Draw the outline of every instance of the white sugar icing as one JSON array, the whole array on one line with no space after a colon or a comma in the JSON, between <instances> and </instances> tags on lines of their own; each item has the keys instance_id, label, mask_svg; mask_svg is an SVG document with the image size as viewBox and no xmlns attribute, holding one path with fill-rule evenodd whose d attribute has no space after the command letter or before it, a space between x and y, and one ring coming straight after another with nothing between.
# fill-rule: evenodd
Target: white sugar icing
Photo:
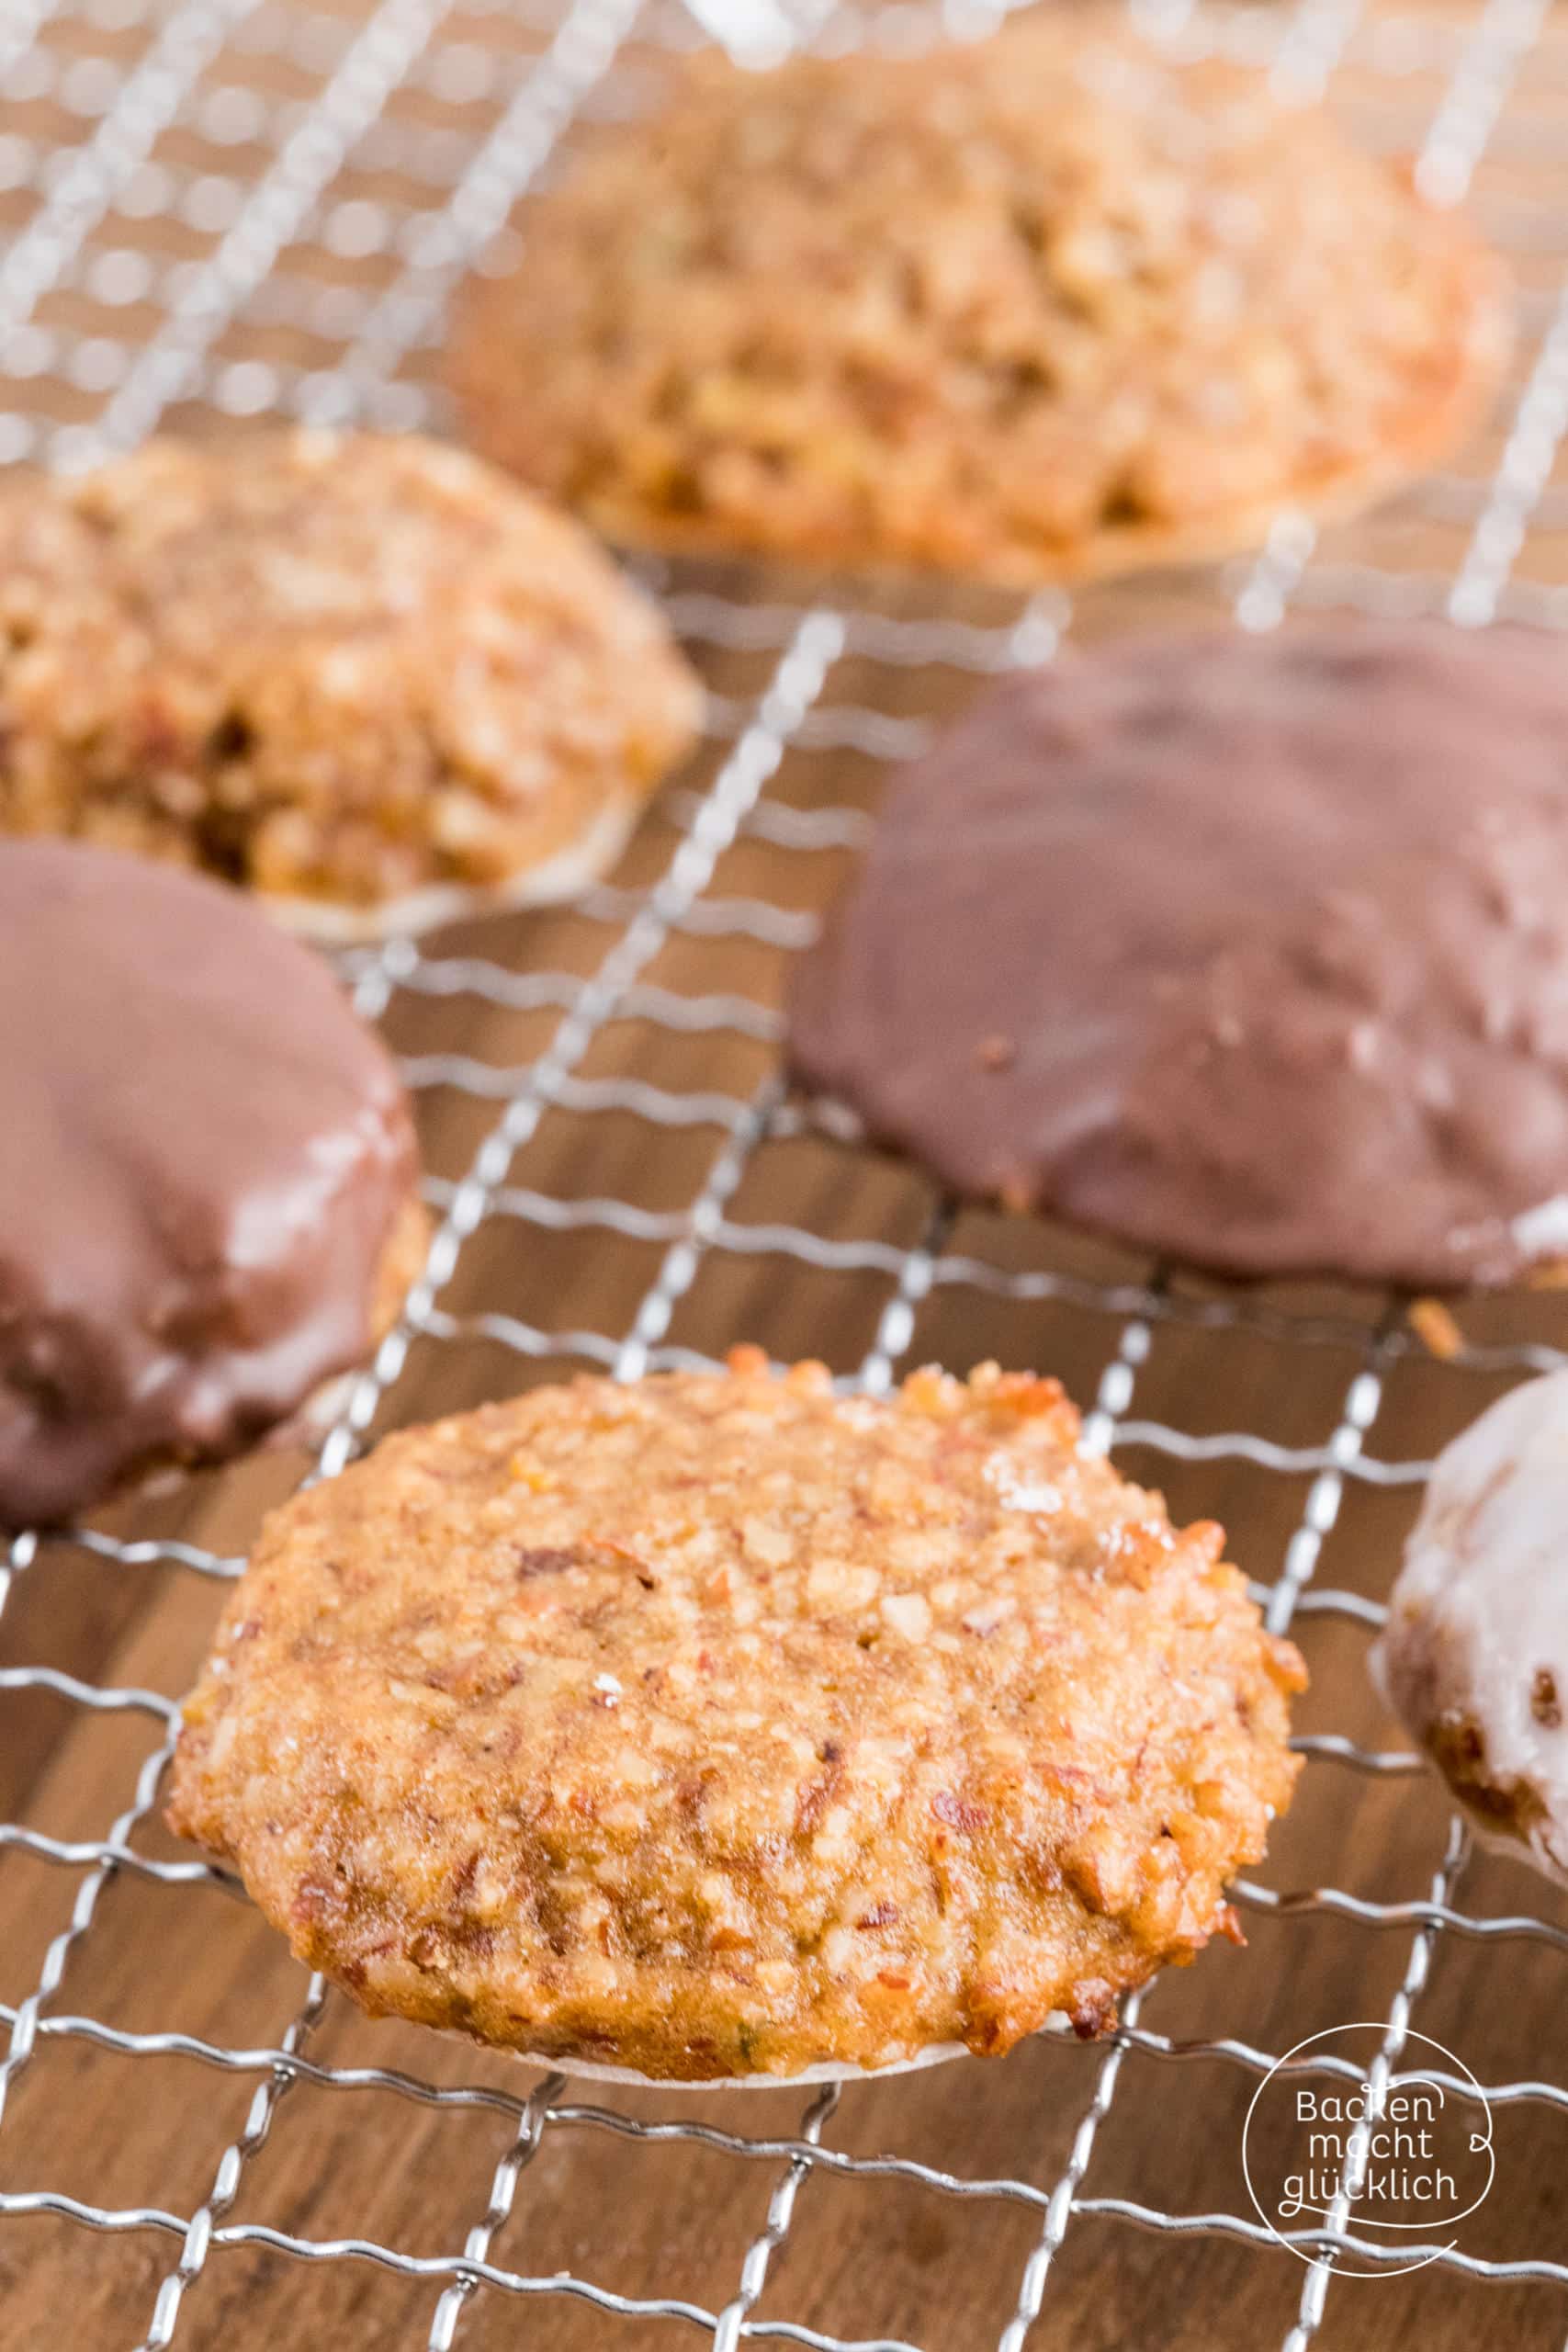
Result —
<instances>
[{"instance_id":1,"label":"white sugar icing","mask_svg":"<svg viewBox=\"0 0 1568 2352\"><path fill-rule=\"evenodd\" d=\"M1500 1796L1499 1816L1478 1815L1483 1830L1516 1827L1505 1841L1511 1851L1525 1849L1549 1875L1568 1883L1568 1373L1560 1371L1519 1385L1494 1405L1440 1453L1392 1598L1388 1625L1371 1657L1372 1672L1384 1694L1422 1744L1468 1724L1480 1738L1473 1776Z\"/></svg>"}]
</instances>

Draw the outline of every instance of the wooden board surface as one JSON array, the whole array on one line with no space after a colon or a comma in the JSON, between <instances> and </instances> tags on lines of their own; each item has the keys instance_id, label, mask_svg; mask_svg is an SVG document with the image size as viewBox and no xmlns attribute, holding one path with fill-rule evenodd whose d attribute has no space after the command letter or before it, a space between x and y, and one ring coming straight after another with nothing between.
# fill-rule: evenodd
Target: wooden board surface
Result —
<instances>
[{"instance_id":1,"label":"wooden board surface","mask_svg":"<svg viewBox=\"0 0 1568 2352\"><path fill-rule=\"evenodd\" d=\"M811 2119L825 2149L859 2159L886 2154L995 2190L962 2199L916 2179L818 2166L806 2176L750 2319L964 2352L998 2342L1096 2096L1105 2106L1031 2343L1066 2348L1271 2344L1294 2324L1306 2272L1289 2253L1206 2233L1148 2234L1106 2205L1249 2218L1240 2133L1256 2077L1215 2056L1127 2052L1112 2080L1104 2051L1039 2041L1001 2063L848 2088L827 2114L797 2090L706 2098L568 2083L543 2125L516 2112L536 2073L406 2028L367 2025L335 1994L307 2021L306 2053L324 2070L388 2069L475 2098L438 2104L373 2084L297 2079L278 2096L220 2218L319 2243L353 2239L435 2261L460 2254L523 2120L528 2152L490 2253L505 2271L722 2311L787 2171L778 2153L617 2131L615 2121L700 2121L750 2141L793 2140ZM1223 1518L1235 1555L1261 1584L1280 1577L1358 1374L1375 1364L1384 1390L1365 1449L1386 1464L1425 1459L1510 1378L1377 1339L1403 1331L1404 1301L1295 1289L1241 1298L1028 1220L963 1211L942 1246L996 1270L1065 1275L1055 1295L1019 1296L953 1280L918 1302L905 1359L1033 1363L1092 1404L1110 1364L1137 1356L1124 1417L1196 1435L1245 1432L1306 1458L1280 1466L1233 1447L1200 1463L1133 1443L1118 1458L1167 1492L1176 1513ZM300 2030L307 1979L245 1905L203 1885L157 1883L119 1871L101 1889L0 2120L0 2189L187 2218L208 2200L276 2047ZM730 1139L720 1124L669 1124L581 1103L546 1108L507 1179L552 1203L621 1202L676 1220L648 1233L495 1214L476 1232L438 1306L549 1334L623 1339ZM1179 2043L1232 2039L1274 2053L1325 2028L1388 2015L1416 1950L1413 1924L1251 1910L1247 1951L1220 1950L1156 1987L1141 2025ZM199 1659L223 1587L164 1555L134 1565L56 1544L23 1567L0 1622L0 1665L55 1668L96 1686L179 1696ZM255 2243L217 2245L197 2267L174 2330L182 2346L423 2345L444 2283L347 2255L311 2262ZM181 2242L148 2224L109 2236L47 2214L0 2222L0 2345L107 2351L142 2340ZM1370 1777L1315 1759L1258 1882L1278 1891L1336 1888L1382 1905L1427 1899L1451 1837L1446 1806L1424 1779ZM817 1266L792 1253L716 1247L702 1251L664 1339L710 1353L742 1337L852 1370L876 1342L896 1272ZM0 1692L0 1817L64 1840L101 1838L128 1806L164 1724L35 1689ZM1568 2081L1564 1951L1539 1939L1438 1936L1414 2019L1488 2082ZM913 1247L938 1206L914 1170L808 1132L763 1141L725 1205L733 1224ZM1519 262L1530 333L1497 424L1454 479L1325 542L1304 586L1308 605L1365 591L1355 564L1441 581L1461 563L1563 256L1544 232ZM1426 2275L1332 2285L1320 2340L1365 2347L1561 2345L1568 2321L1562 2290ZM1498 2107L1496 2187L1459 2238L1474 2257L1568 2261L1568 2104ZM1568 130L1551 145L1568 81L1568 27L1554 21L1511 95L1476 193L1496 221L1568 218ZM750 1100L773 1069L766 1042L615 1016L600 1026L575 1075ZM525 2299L486 2288L455 2319L459 2345L573 2352L703 2340L679 2315L616 2316L558 2290ZM1367 137L1407 144L1434 112L1474 15L1424 17L1404 69L1391 13L1375 72L1359 46L1334 90ZM385 1018L398 1049L526 1074L555 1036L560 1014L397 988ZM557 1376L578 1362L566 1337L537 1360L475 1333L414 1340L377 1429ZM161 1499L105 1513L106 1529L237 1553L303 1461L266 1453ZM0 1850L0 2003L26 2004L90 1873L15 1849ZM592 974L619 934L616 924L570 911L466 924L426 950L520 972ZM1364 1674L1367 1631L1341 1611L1296 1616L1314 1679L1300 1728L1398 1744ZM1387 1590L1416 1487L1348 1479L1313 1584L1374 1599ZM689 925L671 932L640 979L691 998L722 990L776 1004L787 951ZM847 871L848 854L744 837L720 855L706 897L815 910ZM971 673L849 657L832 669L820 705L932 719L976 690ZM1080 636L1225 614L1236 582L1209 576L1095 593L1076 616ZM873 808L884 763L806 742L785 754L770 806ZM418 1092L427 1169L458 1181L502 1106L484 1080ZM1472 1856L1452 1878L1453 1901L1478 1920L1525 1911L1568 1931L1568 1905L1515 1864ZM669 870L693 805L728 754L716 741L629 849L616 883L638 890ZM1467 1338L1568 1346L1568 1301L1559 1295L1460 1304ZM847 596L837 586L713 566L677 581L745 604ZM778 655L694 647L716 689L750 709ZM70 2020L257 2055L225 2070L176 2052L116 2052ZM1568 582L1561 469L1519 573ZM1016 608L926 587L880 594L881 610L995 621ZM1155 1280L1166 1296L1130 1351L1124 1289ZM139 1852L178 1859L151 1801L130 1835Z\"/></svg>"}]
</instances>

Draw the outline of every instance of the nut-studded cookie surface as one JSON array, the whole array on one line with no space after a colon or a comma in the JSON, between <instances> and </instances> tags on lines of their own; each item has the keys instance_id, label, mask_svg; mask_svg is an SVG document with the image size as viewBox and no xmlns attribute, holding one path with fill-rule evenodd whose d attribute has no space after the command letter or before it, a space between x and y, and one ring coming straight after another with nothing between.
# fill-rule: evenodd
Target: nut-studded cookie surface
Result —
<instances>
[{"instance_id":1,"label":"nut-studded cookie surface","mask_svg":"<svg viewBox=\"0 0 1568 2352\"><path fill-rule=\"evenodd\" d=\"M1262 1851L1269 1816L1290 1797L1286 1695L1303 1679L1295 1652L1265 1635L1215 1526L1173 1529L1161 1504L1077 1449L1077 1419L1055 1384L983 1368L965 1382L924 1371L889 1399L836 1396L819 1365L776 1376L748 1349L724 1372L546 1389L387 1440L367 1462L297 1498L269 1519L186 1713L170 1813L175 1826L236 1865L268 1918L368 2008L455 2028L521 2052L691 2079L902 2063L938 2044L997 2052L1063 2011L1084 2034L1108 2026L1118 1993L1232 1927L1224 1883Z\"/></svg>"},{"instance_id":2,"label":"nut-studded cookie surface","mask_svg":"<svg viewBox=\"0 0 1568 2352\"><path fill-rule=\"evenodd\" d=\"M216 443L158 441L81 478L15 480L0 494L0 831L65 834L198 867L254 888L323 931L462 888L541 898L580 885L615 851L642 803L694 738L699 692L656 611L572 522L467 454L420 437L263 431Z\"/></svg>"},{"instance_id":3,"label":"nut-studded cookie surface","mask_svg":"<svg viewBox=\"0 0 1568 2352\"><path fill-rule=\"evenodd\" d=\"M1317 108L1280 107L1261 74L1160 51L1089 10L1041 8L992 39L912 57L799 58L768 74L705 57L678 71L641 126L606 130L520 219L526 263L515 277L475 280L454 335L453 376L476 446L585 513L611 536L678 547L750 547L808 560L953 569L1018 582L1213 554L1258 539L1283 504L1344 512L1436 461L1469 427L1505 345L1497 270L1458 220L1422 202L1404 176L1353 148Z\"/></svg>"}]
</instances>

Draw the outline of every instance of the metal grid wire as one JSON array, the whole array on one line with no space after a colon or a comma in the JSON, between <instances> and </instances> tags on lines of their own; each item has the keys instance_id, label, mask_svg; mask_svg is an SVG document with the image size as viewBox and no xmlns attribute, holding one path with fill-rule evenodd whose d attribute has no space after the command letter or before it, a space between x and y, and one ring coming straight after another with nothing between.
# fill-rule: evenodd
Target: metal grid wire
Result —
<instances>
[{"instance_id":1,"label":"metal grid wire","mask_svg":"<svg viewBox=\"0 0 1568 2352\"><path fill-rule=\"evenodd\" d=\"M350 1391L313 1466L331 1476L378 1429L427 1402L417 1367L477 1350L480 1388L585 1361L623 1375L709 1361L693 1303L726 1267L762 1303L803 1288L874 1302L842 1379L884 1391L935 1330L1077 1330L1099 1364L1086 1437L1243 1498L1265 1494L1285 1534L1278 1572L1257 1588L1272 1627L1370 1637L1383 1615L1374 1596L1316 1577L1348 1498L1419 1488L1427 1463L1371 1450L1391 1389L1432 1367L1397 1307L1268 1299L1059 1252L1054 1236L929 1198L908 1231L843 1229L830 1170L869 1160L841 1120L786 1099L774 1065L778 967L812 935L822 874L866 838L878 770L927 739L920 691L1048 660L1077 616L1059 594L963 616L757 594L645 565L693 652L718 671L705 778L669 797L633 878L590 891L568 918L562 963L536 954L537 918L352 954L344 966L362 1011L387 1023L418 1099L455 1105L463 1148L429 1179L436 1235L402 1319ZM911 2336L835 2335L770 2302L802 2192L902 2182L964 2211L1021 2208L1029 2226L991 2341L1016 2352L1042 2316L1063 2248L1089 2222L1223 2247L1288 2276L1290 2352L1317 2336L1345 2249L1369 2267L1409 2260L1359 2233L1348 2186L1296 2267L1253 2216L1097 2188L1096 2154L1119 2109L1213 2065L1256 2082L1279 2054L1237 2032L1156 2032L1132 1998L1111 2042L1055 2058L1073 2120L1054 2168L972 2174L910 2154L834 2145L834 2116L858 2094L818 2089L786 2131L751 2129L745 2101L694 2115L570 2099L561 2074L513 2091L479 2075L335 2064L309 2051L335 1999L318 1976L253 2047L170 2028L137 2029L72 2006L84 1957L114 1939L112 1889L239 1891L201 1861L159 1855L149 1838L178 1718L172 1695L30 1661L0 1668L0 1690L57 1700L67 1722L128 1717L147 1728L121 1803L98 1838L0 1823L0 1847L73 1883L73 1899L29 1982L0 2000L0 2211L22 2256L28 2215L169 2244L156 2291L102 2340L160 2347L189 2338L204 2280L246 2246L323 2268L368 2265L430 2286L425 2340L449 2347L479 2303L585 2304L600 2324L664 2321L712 2342L907 2347ZM11 0L0 19L0 458L72 465L173 422L276 413L401 428L444 422L429 367L451 285L503 226L575 118L624 106L648 46L692 44L701 30L669 0L387 0L354 10L279 0ZM1412 502L1420 537L1316 542L1301 517L1282 516L1262 554L1204 587L1251 630L1312 606L1568 625L1549 540L1568 526L1568 486L1554 479L1568 403L1568 51L1541 0L1364 17L1356 0L1304 0L1210 16L1177 0L1134 0L1154 32L1268 61L1286 94L1337 96L1348 63L1358 69L1347 112L1366 139L1415 152L1426 192L1457 202L1491 164L1480 217L1521 263L1522 352L1487 471L1435 479ZM464 2239L437 2254L240 2217L243 2188L290 2095L301 2087L499 2120L503 2147ZM722 2299L617 2290L592 2271L528 2267L527 2174L567 2134L700 2149L763 2171L772 2188ZM49 2186L48 2132L6 2117L58 2044L141 2061L150 2102L175 2058L256 2086L237 2135L213 2131L196 2197L179 2205L105 2203ZM1336 1921L1404 1953L1383 2008L1379 2079L1396 2075L1438 1955L1470 1941L1494 1953L1495 1985L1526 1948L1562 1966L1562 1918L1458 1897L1472 1855L1450 1823L1408 1894L1244 1882L1237 1901L1258 1924ZM1334 1382L1339 1400L1317 1435L1200 1425L1202 1373L1139 1399L1168 1343L1201 1368L1248 1344ZM621 1318L566 1329L464 1271L497 1236L506 1250L626 1249L639 1269ZM70 1556L79 1575L221 1583L240 1560L183 1537L85 1530L54 1545L23 1534L0 1567L0 1606ZM1568 1361L1546 1306L1528 1324L1506 1310L1440 1368L1461 1416L1521 1373ZM1436 2276L1536 2290L1529 2321L1561 2341L1568 2263L1550 2254L1491 2257L1438 2249ZM1316 1774L1424 1786L1416 1759L1330 1728L1300 1736ZM922 4L794 17L823 44L918 42L940 24ZM822 1170L809 1216L748 1214L756 1171L796 1148ZM535 1145L564 1125L624 1182L529 1182ZM1542 2066L1485 2086L1494 2113L1568 2108ZM675 1151L665 1204L637 1188L643 1136ZM476 1049L488 1018L524 1024L531 1046L516 1063ZM977 2069L954 2069L949 2096L971 2108L991 2095ZM164 2016L179 2003L153 1952L143 1963ZM1297 2063L1355 2083L1348 2058Z\"/></svg>"}]
</instances>

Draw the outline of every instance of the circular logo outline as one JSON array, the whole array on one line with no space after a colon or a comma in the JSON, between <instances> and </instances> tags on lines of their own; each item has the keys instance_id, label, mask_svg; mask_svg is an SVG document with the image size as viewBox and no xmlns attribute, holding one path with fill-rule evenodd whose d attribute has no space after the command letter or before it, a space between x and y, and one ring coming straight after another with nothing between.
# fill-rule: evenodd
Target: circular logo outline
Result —
<instances>
[{"instance_id":1,"label":"circular logo outline","mask_svg":"<svg viewBox=\"0 0 1568 2352\"><path fill-rule=\"evenodd\" d=\"M1275 2062L1257 2086L1244 2119L1241 2147L1244 2179L1254 2208L1269 2234L1309 2268L1327 2256L1327 2249L1303 2250L1279 2228L1259 2199L1252 2176L1247 2141L1256 2109L1266 2090L1301 2052L1339 2036L1365 2030L1386 2038L1389 2029L1386 2020L1356 2020L1303 2037ZM1470 2067L1444 2045L1413 2028L1406 2029L1402 2044L1401 2057L1411 2041L1419 2042L1449 2063L1472 2086L1485 2120L1483 2136L1472 2132L1469 2153L1475 2154L1484 2148L1487 2163L1486 2182L1478 2196L1458 2213L1444 2216L1442 2226L1452 2226L1478 2210L1495 2185L1496 2164L1492 2111L1482 2085ZM1337 2276L1363 2278L1405 2276L1427 2267L1458 2245L1455 2238L1408 2263L1380 2265L1369 2269L1337 2268ZM1373 2230L1414 2230L1431 2225L1427 2222L1398 2222L1367 2219L1359 2226ZM1427 2078L1418 2073L1395 2078L1402 2084L1420 2082ZM1432 2083L1441 2101L1442 2086ZM1303 2208L1316 2213L1322 2209Z\"/></svg>"}]
</instances>

